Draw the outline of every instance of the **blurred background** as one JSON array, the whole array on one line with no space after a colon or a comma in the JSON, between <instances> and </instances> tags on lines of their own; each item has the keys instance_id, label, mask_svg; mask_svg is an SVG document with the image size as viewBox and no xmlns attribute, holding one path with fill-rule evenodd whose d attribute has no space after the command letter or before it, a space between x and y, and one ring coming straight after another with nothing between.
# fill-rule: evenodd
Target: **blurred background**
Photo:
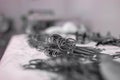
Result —
<instances>
[{"instance_id":1,"label":"blurred background","mask_svg":"<svg viewBox=\"0 0 120 80\"><path fill-rule=\"evenodd\" d=\"M3 53L12 35L19 34L28 33L32 30L31 26L40 26L39 28L35 28L37 31L38 29L42 30L51 26L56 25L60 25L68 21L71 21L78 25L84 24L89 30L95 32L99 32L103 35L105 35L109 32L111 32L113 36L117 36L117 38L120 34L119 30L120 28L120 0L0 0L0 54L4 54Z\"/></svg>"}]
</instances>

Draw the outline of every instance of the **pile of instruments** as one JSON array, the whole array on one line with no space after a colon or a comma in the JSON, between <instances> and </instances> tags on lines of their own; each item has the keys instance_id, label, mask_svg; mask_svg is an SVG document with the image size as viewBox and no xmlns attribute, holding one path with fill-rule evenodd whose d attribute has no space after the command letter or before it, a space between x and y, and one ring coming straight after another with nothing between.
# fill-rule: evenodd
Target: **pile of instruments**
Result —
<instances>
[{"instance_id":1,"label":"pile of instruments","mask_svg":"<svg viewBox=\"0 0 120 80\"><path fill-rule=\"evenodd\" d=\"M33 48L37 48L35 49L41 52L42 51L43 51L45 55L49 57L48 59L37 59L31 60L30 59L29 64L25 64L23 67L26 69L41 70L46 71L51 73L55 73L61 76L63 76L63 80L104 80L103 76L102 76L100 71L99 64L101 61L100 56L104 54L105 53L102 53L103 50L96 48L88 46L79 46L76 44L83 45L84 45L91 42L95 42L96 43L95 45L96 47L102 45L107 45L120 47L120 39L110 36L103 36L99 33L92 33L92 36L90 33L82 31L84 32L81 33L73 31L76 33L68 33L62 34L64 33L54 34L47 34L42 32L42 33L29 34L28 37L28 41L29 45ZM109 55L113 57L113 59L120 58L120 54L116 54L112 55ZM66 35L71 35L75 37L73 38L69 37L65 37ZM47 31L51 32L50 30ZM75 30L77 30L76 28Z\"/></svg>"}]
</instances>

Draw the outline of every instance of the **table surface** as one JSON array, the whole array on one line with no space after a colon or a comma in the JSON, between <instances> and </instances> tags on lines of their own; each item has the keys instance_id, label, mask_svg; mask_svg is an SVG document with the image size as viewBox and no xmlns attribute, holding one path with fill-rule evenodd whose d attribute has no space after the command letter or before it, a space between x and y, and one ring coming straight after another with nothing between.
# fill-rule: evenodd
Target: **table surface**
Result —
<instances>
[{"instance_id":1,"label":"table surface","mask_svg":"<svg viewBox=\"0 0 120 80\"><path fill-rule=\"evenodd\" d=\"M24 70L23 66L22 68L23 65L28 63L29 60L38 58L42 59L46 59L49 58L45 55L44 54L43 52L39 52L35 49L30 47L27 42L27 35L16 35L18 36L13 36L8 46L0 63L0 79L3 80L49 80L53 79L58 80L58 76L56 74L50 73L49 75L49 72L33 70Z\"/></svg>"},{"instance_id":2,"label":"table surface","mask_svg":"<svg viewBox=\"0 0 120 80\"><path fill-rule=\"evenodd\" d=\"M0 63L0 79L3 80L28 80L26 79L31 80L50 80L52 79L57 80L61 80L61 77L56 74L47 72L46 71L38 70L25 70L23 67L24 64L28 64L28 61L32 59L45 59L49 58L43 53L45 52L40 52L33 48L31 48L27 42L27 35L23 35L25 34L21 35L17 35L12 37L8 46L3 57L2 58L1 62ZM102 52L104 53L113 54L117 51L118 52L120 52L120 48L119 47L111 46L100 46L96 48L106 49ZM80 46L84 46L95 47L95 43L93 42L90 43L86 45L77 45ZM120 59L116 59L116 60L120 62Z\"/></svg>"}]
</instances>

